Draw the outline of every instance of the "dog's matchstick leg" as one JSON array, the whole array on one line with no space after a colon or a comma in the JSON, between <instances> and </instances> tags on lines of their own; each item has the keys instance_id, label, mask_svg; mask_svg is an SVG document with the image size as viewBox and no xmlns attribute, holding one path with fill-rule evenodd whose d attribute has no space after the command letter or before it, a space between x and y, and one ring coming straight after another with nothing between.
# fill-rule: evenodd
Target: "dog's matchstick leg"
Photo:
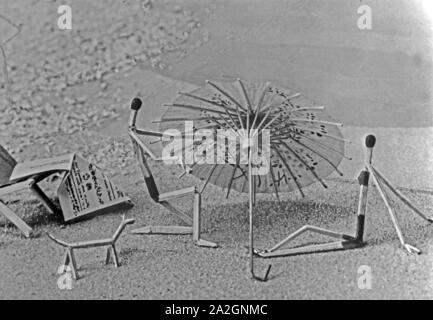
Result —
<instances>
[{"instance_id":1,"label":"dog's matchstick leg","mask_svg":"<svg viewBox=\"0 0 433 320\"><path fill-rule=\"evenodd\" d=\"M111 262L111 247L107 247L106 254L106 256L105 263L108 264Z\"/></svg>"},{"instance_id":2,"label":"dog's matchstick leg","mask_svg":"<svg viewBox=\"0 0 433 320\"><path fill-rule=\"evenodd\" d=\"M111 247L111 249L113 257L115 267L119 267L120 265L119 263L117 251L115 246L114 243Z\"/></svg>"},{"instance_id":3,"label":"dog's matchstick leg","mask_svg":"<svg viewBox=\"0 0 433 320\"><path fill-rule=\"evenodd\" d=\"M63 268L62 269L58 271L61 273L65 273L70 262L69 254L67 250L66 249L64 256L63 256L61 265L59 265Z\"/></svg>"},{"instance_id":4,"label":"dog's matchstick leg","mask_svg":"<svg viewBox=\"0 0 433 320\"><path fill-rule=\"evenodd\" d=\"M76 280L78 280L79 277L78 274L77 266L74 254L72 248L67 248L67 253L69 257L70 262L69 265L71 269L73 279Z\"/></svg>"}]
</instances>

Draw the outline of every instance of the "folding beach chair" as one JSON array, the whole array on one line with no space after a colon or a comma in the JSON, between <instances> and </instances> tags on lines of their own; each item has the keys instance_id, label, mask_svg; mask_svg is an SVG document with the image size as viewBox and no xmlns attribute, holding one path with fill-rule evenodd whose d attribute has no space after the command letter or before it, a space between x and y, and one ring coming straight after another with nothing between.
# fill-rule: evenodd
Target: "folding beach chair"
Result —
<instances>
[{"instance_id":1,"label":"folding beach chair","mask_svg":"<svg viewBox=\"0 0 433 320\"><path fill-rule=\"evenodd\" d=\"M201 198L201 194L195 187L191 187L165 193L160 193L157 187L149 166L147 162L148 157L155 161L163 161L163 158L158 158L145 144L140 136L147 137L157 137L161 138L163 134L159 132L143 130L136 127L136 120L138 112L142 104L141 99L135 98L131 103L131 111L129 121L129 134L132 140L135 154L144 178L147 189L152 200L161 205L185 223L188 226L146 226L138 229L132 230L132 233L139 234L163 234L167 235L180 234L192 234L194 243L198 246L216 248L217 244L200 238ZM174 200L188 195L193 195L193 211L192 218L187 214L170 203L169 200Z\"/></svg>"},{"instance_id":2,"label":"folding beach chair","mask_svg":"<svg viewBox=\"0 0 433 320\"><path fill-rule=\"evenodd\" d=\"M9 178L13 170L17 163L13 157L0 145L0 158L2 169L1 167L0 182L0 197L17 192L28 189L37 197L50 213L58 213L59 209L55 206L47 196L40 188L37 184L41 181L52 174L59 171L52 171L34 175L29 178L21 179L17 181L10 182ZM32 230L32 228L25 223L20 217L3 202L0 198L0 213L1 213L18 228L19 228L26 237L30 237Z\"/></svg>"}]
</instances>

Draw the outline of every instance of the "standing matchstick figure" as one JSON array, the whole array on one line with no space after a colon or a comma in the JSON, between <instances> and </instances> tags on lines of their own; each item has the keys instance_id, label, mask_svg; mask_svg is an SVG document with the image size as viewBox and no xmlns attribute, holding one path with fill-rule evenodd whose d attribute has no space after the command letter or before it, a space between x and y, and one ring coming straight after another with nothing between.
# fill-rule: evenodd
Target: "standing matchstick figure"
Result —
<instances>
[{"instance_id":1,"label":"standing matchstick figure","mask_svg":"<svg viewBox=\"0 0 433 320\"><path fill-rule=\"evenodd\" d=\"M372 154L372 149L377 139L373 135L369 135L366 139L367 154L365 163L366 169L364 176L359 179L362 184L361 189L360 201L358 213L358 221L363 221L359 225L357 236L358 238L362 239L362 237L364 226L364 217L366 212L367 202L367 196L368 178L370 176L386 206L400 242L409 253L421 254L421 251L412 245L406 243L402 232L398 223L397 217L395 214L395 210L391 204L387 195L385 192L384 186L388 187L391 192L418 215L425 220L429 222L433 222L433 219L426 216L410 202L410 200L394 187L384 175L379 172L373 165L371 160Z\"/></svg>"}]
</instances>

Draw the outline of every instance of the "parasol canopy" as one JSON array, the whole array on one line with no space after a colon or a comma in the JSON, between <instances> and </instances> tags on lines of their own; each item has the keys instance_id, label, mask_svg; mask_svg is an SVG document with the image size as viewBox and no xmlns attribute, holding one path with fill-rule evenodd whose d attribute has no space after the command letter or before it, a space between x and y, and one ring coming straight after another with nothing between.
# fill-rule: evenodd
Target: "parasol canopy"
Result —
<instances>
[{"instance_id":1,"label":"parasol canopy","mask_svg":"<svg viewBox=\"0 0 433 320\"><path fill-rule=\"evenodd\" d=\"M161 132L177 130L182 136L184 143L179 147L170 148L171 155L184 160L193 175L205 181L203 188L210 183L227 189L227 197L232 189L242 192L248 192L248 156L242 145L242 138L254 137L257 157L252 157L252 166L259 166L258 162L267 161L266 166L268 170L261 171L262 174L255 174L254 183L254 193L273 193L278 197L280 192L298 191L304 197L302 188L317 182L327 187L323 179L335 171L342 175L337 168L344 156L345 141L339 128L341 124L337 123L324 111L324 107L316 104L295 91L268 83L249 83L239 79L234 82L215 82L207 81L206 85L188 93L181 92L172 104L167 104L168 108L159 121ZM222 129L238 139L232 144L233 148L228 147L229 143L227 138L224 147L228 152L218 153L222 140L218 137ZM192 137L192 143L186 143L188 137ZM165 141L166 147L171 141Z\"/></svg>"}]
</instances>

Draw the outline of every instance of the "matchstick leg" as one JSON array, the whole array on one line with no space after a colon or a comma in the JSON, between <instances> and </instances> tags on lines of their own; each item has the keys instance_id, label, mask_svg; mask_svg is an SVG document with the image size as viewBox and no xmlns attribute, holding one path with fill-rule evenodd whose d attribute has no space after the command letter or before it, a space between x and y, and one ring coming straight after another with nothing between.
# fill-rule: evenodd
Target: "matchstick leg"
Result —
<instances>
[{"instance_id":1,"label":"matchstick leg","mask_svg":"<svg viewBox=\"0 0 433 320\"><path fill-rule=\"evenodd\" d=\"M267 251L269 252L273 252L279 249L286 244L297 237L304 233L308 231L328 236L335 238L347 240L352 241L356 240L356 239L348 235L317 227L309 225L306 225L294 232Z\"/></svg>"},{"instance_id":2,"label":"matchstick leg","mask_svg":"<svg viewBox=\"0 0 433 320\"><path fill-rule=\"evenodd\" d=\"M254 254L262 258L271 258L289 256L307 254L323 252L331 251L346 250L362 247L364 245L362 242L354 241L339 241L333 242L319 244L307 245L305 246L286 249L282 249L274 251L275 252L254 250Z\"/></svg>"},{"instance_id":3,"label":"matchstick leg","mask_svg":"<svg viewBox=\"0 0 433 320\"><path fill-rule=\"evenodd\" d=\"M419 254L422 252L421 251L405 242L402 232L398 224L398 221L393 208L389 202L387 197L381 184L374 170L369 163L367 166L374 183L378 189L379 193L383 200L387 208L398 237L402 246L410 253L414 253Z\"/></svg>"},{"instance_id":4,"label":"matchstick leg","mask_svg":"<svg viewBox=\"0 0 433 320\"><path fill-rule=\"evenodd\" d=\"M195 245L200 247L217 248L218 246L218 244L213 242L202 239L197 239L199 240L195 241Z\"/></svg>"},{"instance_id":5,"label":"matchstick leg","mask_svg":"<svg viewBox=\"0 0 433 320\"><path fill-rule=\"evenodd\" d=\"M200 238L201 234L201 194L197 192L194 195L193 219L193 240L196 246L202 247L215 248L219 246L216 243L205 240Z\"/></svg>"},{"instance_id":6,"label":"matchstick leg","mask_svg":"<svg viewBox=\"0 0 433 320\"><path fill-rule=\"evenodd\" d=\"M433 222L433 218L429 218L424 214L416 207L415 207L407 197L398 190L392 186L392 184L385 178L383 174L381 174L379 170L372 166L372 168L376 174L379 179L395 194L398 198L423 219L429 222Z\"/></svg>"}]
</instances>

